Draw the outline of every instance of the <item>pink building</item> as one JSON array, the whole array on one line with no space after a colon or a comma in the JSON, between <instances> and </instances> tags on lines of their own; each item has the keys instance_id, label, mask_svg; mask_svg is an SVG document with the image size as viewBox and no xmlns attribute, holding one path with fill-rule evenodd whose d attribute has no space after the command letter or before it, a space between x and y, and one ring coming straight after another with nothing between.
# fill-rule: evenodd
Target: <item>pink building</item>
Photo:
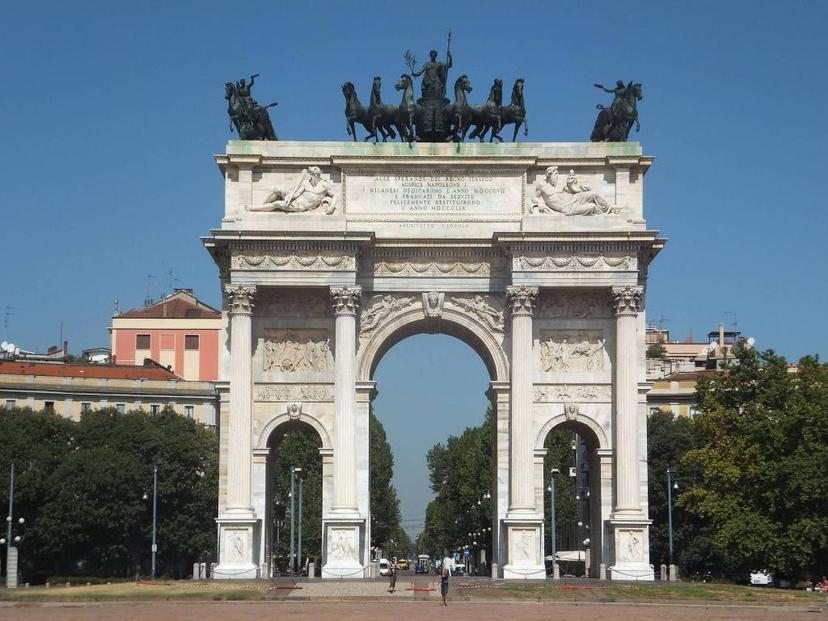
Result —
<instances>
[{"instance_id":1,"label":"pink building","mask_svg":"<svg viewBox=\"0 0 828 621\"><path fill-rule=\"evenodd\" d=\"M218 381L219 342L222 326L221 312L197 300L190 289L178 289L162 300L142 308L114 315L111 328L113 361L119 364L141 366L147 357L166 367L183 379L195 381Z\"/></svg>"}]
</instances>

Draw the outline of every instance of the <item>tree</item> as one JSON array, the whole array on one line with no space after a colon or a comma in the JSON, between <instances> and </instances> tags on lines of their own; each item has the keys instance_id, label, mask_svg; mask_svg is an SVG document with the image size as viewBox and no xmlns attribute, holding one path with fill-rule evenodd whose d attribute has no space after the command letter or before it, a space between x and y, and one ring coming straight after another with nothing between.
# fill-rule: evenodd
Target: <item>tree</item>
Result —
<instances>
[{"instance_id":1,"label":"tree","mask_svg":"<svg viewBox=\"0 0 828 621\"><path fill-rule=\"evenodd\" d=\"M666 357L666 349L662 343L651 343L648 347L646 353L646 358L658 359L662 359Z\"/></svg>"},{"instance_id":2,"label":"tree","mask_svg":"<svg viewBox=\"0 0 828 621\"><path fill-rule=\"evenodd\" d=\"M780 576L796 578L825 572L828 561L828 411L828 367L812 357L802 358L797 373L791 373L784 358L770 350L762 353L743 347L735 350L736 360L722 375L698 382L699 413L694 422L699 435L699 447L689 452L682 465L698 469L699 477L696 486L686 492L680 501L681 505L712 524L711 544L727 561L732 573L765 568Z\"/></svg>"},{"instance_id":3,"label":"tree","mask_svg":"<svg viewBox=\"0 0 828 621\"><path fill-rule=\"evenodd\" d=\"M574 452L572 446L573 435L571 431L560 429L554 429L545 437L544 448L548 451L544 457L544 490L549 489L552 469L558 469L560 473L555 480L556 534L556 547L558 551L565 549L577 549L579 536L577 525L579 519L576 483L576 479L569 476L569 468L575 466ZM551 516L551 495L544 492L544 509L548 527ZM545 545L546 553L551 555L551 540L548 536Z\"/></svg>"},{"instance_id":4,"label":"tree","mask_svg":"<svg viewBox=\"0 0 828 621\"><path fill-rule=\"evenodd\" d=\"M370 506L372 519L371 546L390 550L390 541L394 542L394 548L398 551L406 546L411 547L410 539L401 526L401 519L398 495L392 483L394 459L384 428L371 407L369 411L369 464Z\"/></svg>"}]
</instances>

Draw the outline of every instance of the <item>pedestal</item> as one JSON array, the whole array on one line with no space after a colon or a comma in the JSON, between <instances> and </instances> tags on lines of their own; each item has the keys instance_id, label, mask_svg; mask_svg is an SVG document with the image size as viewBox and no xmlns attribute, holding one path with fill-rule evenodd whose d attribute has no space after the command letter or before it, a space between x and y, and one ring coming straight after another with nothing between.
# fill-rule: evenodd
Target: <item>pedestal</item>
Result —
<instances>
[{"instance_id":1,"label":"pedestal","mask_svg":"<svg viewBox=\"0 0 828 621\"><path fill-rule=\"evenodd\" d=\"M224 516L217 520L219 528L218 538L220 563L213 569L213 579L255 579L260 577L255 552L258 547L258 524L254 517L250 515L236 518Z\"/></svg>"},{"instance_id":2,"label":"pedestal","mask_svg":"<svg viewBox=\"0 0 828 621\"><path fill-rule=\"evenodd\" d=\"M503 568L503 578L524 580L531 579L545 579L546 572L543 559L542 524L540 519L506 519L505 523L507 531L508 551L508 562Z\"/></svg>"},{"instance_id":3,"label":"pedestal","mask_svg":"<svg viewBox=\"0 0 828 621\"><path fill-rule=\"evenodd\" d=\"M366 571L360 560L363 556L362 541L364 543L365 521L360 519L340 519L335 518L323 520L325 558L321 573L322 579L357 579L366 577Z\"/></svg>"},{"instance_id":4,"label":"pedestal","mask_svg":"<svg viewBox=\"0 0 828 621\"><path fill-rule=\"evenodd\" d=\"M642 581L653 581L655 577L653 568L649 563L649 545L648 528L651 522L650 520L634 520L612 519L610 523L614 533L614 554L615 562L609 569L609 576L611 580Z\"/></svg>"}]
</instances>

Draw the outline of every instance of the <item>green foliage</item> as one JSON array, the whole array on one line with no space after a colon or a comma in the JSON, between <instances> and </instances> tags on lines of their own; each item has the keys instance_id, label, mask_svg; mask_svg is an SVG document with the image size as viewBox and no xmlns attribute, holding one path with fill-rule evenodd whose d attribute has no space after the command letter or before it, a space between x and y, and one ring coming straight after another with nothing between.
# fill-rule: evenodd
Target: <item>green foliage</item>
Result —
<instances>
[{"instance_id":1,"label":"green foliage","mask_svg":"<svg viewBox=\"0 0 828 621\"><path fill-rule=\"evenodd\" d=\"M218 441L214 433L168 409L152 417L141 412L119 413L114 410L89 411L76 423L49 412L36 413L25 410L0 411L0 436L10 441L0 444L0 463L5 471L0 474L0 503L8 503L8 464L13 460L16 466L15 513L28 519L21 551L24 572L34 577L58 572L105 576L128 576L140 571L148 574L151 538L153 465L158 464L158 574L185 576L195 561L210 561L215 545L214 517L217 503Z\"/></svg>"},{"instance_id":2,"label":"green foliage","mask_svg":"<svg viewBox=\"0 0 828 621\"><path fill-rule=\"evenodd\" d=\"M741 347L736 353L737 363L720 376L700 381L698 387L700 413L694 421L699 440L698 448L688 452L682 465L699 471L697 484L680 498L680 505L709 522L712 527L710 538L714 550L725 558L732 572L765 568L779 575L794 578L824 574L828 563L828 405L828 367L812 357L802 358L797 374L789 373L785 359L770 351L760 353Z\"/></svg>"},{"instance_id":3,"label":"green foliage","mask_svg":"<svg viewBox=\"0 0 828 621\"><path fill-rule=\"evenodd\" d=\"M383 426L371 407L369 414L370 508L372 517L371 546L389 549L392 540L397 543L409 538L402 531L398 496L392 482L394 458Z\"/></svg>"},{"instance_id":4,"label":"green foliage","mask_svg":"<svg viewBox=\"0 0 828 621\"><path fill-rule=\"evenodd\" d=\"M440 556L446 551L458 550L465 544L471 544L468 534L487 529L481 540L483 547L491 549L492 500L483 498L491 495L494 472L492 449L494 437L493 415L490 407L481 426L468 428L459 436L450 436L445 444L437 443L427 453L430 483L436 498L427 506L424 530L417 538L417 552Z\"/></svg>"},{"instance_id":5,"label":"green foliage","mask_svg":"<svg viewBox=\"0 0 828 621\"><path fill-rule=\"evenodd\" d=\"M653 359L661 359L666 357L666 349L662 343L651 343L647 348L646 353L646 357Z\"/></svg>"},{"instance_id":6,"label":"green foliage","mask_svg":"<svg viewBox=\"0 0 828 621\"><path fill-rule=\"evenodd\" d=\"M569 476L569 468L575 466L574 453L571 444L573 437L573 432L554 428L547 436L544 445L547 451L544 460L544 510L548 529L551 518L551 495L548 491L553 467L561 473L555 476L556 540L558 549L577 549L579 534L577 530L578 514L578 504L575 478ZM551 540L548 536L545 545L546 554L551 554Z\"/></svg>"}]
</instances>

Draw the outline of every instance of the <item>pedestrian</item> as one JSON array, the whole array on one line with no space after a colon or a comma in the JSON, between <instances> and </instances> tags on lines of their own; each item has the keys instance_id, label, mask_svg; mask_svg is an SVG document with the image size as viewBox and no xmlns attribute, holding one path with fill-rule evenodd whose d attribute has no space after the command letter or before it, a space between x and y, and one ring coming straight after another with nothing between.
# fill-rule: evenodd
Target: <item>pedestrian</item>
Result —
<instances>
[{"instance_id":1,"label":"pedestrian","mask_svg":"<svg viewBox=\"0 0 828 621\"><path fill-rule=\"evenodd\" d=\"M442 605L447 606L447 596L449 585L449 571L447 566L444 562L441 574L441 585Z\"/></svg>"},{"instance_id":2,"label":"pedestrian","mask_svg":"<svg viewBox=\"0 0 828 621\"><path fill-rule=\"evenodd\" d=\"M397 572L397 568L393 562L389 565L389 588L387 592L394 593L396 589Z\"/></svg>"}]
</instances>

